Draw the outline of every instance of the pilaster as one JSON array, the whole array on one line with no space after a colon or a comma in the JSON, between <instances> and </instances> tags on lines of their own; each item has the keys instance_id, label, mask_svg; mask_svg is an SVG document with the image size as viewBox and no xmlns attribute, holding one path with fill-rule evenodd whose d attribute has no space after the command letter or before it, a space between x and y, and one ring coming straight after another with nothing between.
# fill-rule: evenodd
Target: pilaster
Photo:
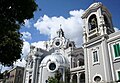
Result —
<instances>
[{"instance_id":1,"label":"pilaster","mask_svg":"<svg viewBox=\"0 0 120 83\"><path fill-rule=\"evenodd\" d=\"M80 83L80 75L77 71L77 83Z\"/></svg>"},{"instance_id":2,"label":"pilaster","mask_svg":"<svg viewBox=\"0 0 120 83\"><path fill-rule=\"evenodd\" d=\"M73 74L72 76L71 74L70 83L72 83L73 78Z\"/></svg>"}]
</instances>

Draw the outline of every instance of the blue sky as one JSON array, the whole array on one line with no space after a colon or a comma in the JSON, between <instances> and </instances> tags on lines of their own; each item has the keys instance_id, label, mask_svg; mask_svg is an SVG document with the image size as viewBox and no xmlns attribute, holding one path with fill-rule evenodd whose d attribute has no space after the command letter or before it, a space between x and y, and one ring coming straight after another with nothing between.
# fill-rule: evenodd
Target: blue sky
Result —
<instances>
[{"instance_id":1,"label":"blue sky","mask_svg":"<svg viewBox=\"0 0 120 83\"><path fill-rule=\"evenodd\" d=\"M95 1L93 0L36 0L36 1L38 5L39 6L38 10L34 12L34 18L33 18L29 20L25 20L25 26L21 26L21 30L20 31L23 35L24 44L23 49L23 54L22 58L24 58L30 50L30 45L32 45L43 48L44 50L44 41L46 41L54 37L55 37L55 32L60 28L60 24L62 25L61 27L64 31L65 32L65 36L69 39L75 41L76 45L79 46L81 45L82 41L82 28L83 22L82 24L82 19L80 18L84 11L86 9ZM116 27L120 29L120 10L119 6L120 4L120 0L95 0L101 2L108 8L108 9L112 15L112 18L114 27ZM19 59L16 63L13 64L16 65L21 66L21 65L25 64L25 60L23 59L21 63ZM1 70L3 71L7 69L10 69L5 67ZM41 9L41 11L39 11L39 7Z\"/></svg>"},{"instance_id":2,"label":"blue sky","mask_svg":"<svg viewBox=\"0 0 120 83\"><path fill-rule=\"evenodd\" d=\"M40 31L35 29L34 24L39 18L45 16L43 15L47 15L49 17L58 17L62 16L67 19L67 18L71 17L70 16L69 12L73 10L78 10L82 9L84 10L90 6L90 3L91 5L94 1L94 0L36 0L36 1L38 5L41 10L42 11L37 10L34 14L34 18L30 20L31 26L30 24L30 28L27 28L22 26L21 32L29 32L31 34L32 38L33 39L28 40L29 43L40 41L48 40L49 39L48 35L42 34L40 34ZM119 9L120 1L118 0L114 0L116 1L110 0L95 0L97 1L99 1L103 3L108 9L112 15L113 23L114 26L120 29L120 7Z\"/></svg>"}]
</instances>

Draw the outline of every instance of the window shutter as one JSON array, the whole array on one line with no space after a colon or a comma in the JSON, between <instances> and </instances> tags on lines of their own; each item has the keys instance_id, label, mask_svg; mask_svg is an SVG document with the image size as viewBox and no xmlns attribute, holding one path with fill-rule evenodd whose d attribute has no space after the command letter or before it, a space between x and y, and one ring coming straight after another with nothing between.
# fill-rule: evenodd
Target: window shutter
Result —
<instances>
[{"instance_id":1,"label":"window shutter","mask_svg":"<svg viewBox=\"0 0 120 83\"><path fill-rule=\"evenodd\" d=\"M115 57L119 57L120 55L120 47L119 43L114 45L113 44L114 49Z\"/></svg>"},{"instance_id":2,"label":"window shutter","mask_svg":"<svg viewBox=\"0 0 120 83\"><path fill-rule=\"evenodd\" d=\"M118 76L120 81L120 71L118 71Z\"/></svg>"}]
</instances>

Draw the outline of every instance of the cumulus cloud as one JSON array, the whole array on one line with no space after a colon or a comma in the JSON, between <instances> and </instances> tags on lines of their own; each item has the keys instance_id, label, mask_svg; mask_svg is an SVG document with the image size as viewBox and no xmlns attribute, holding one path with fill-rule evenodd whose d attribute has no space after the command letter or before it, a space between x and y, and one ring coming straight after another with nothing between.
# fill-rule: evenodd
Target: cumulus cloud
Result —
<instances>
[{"instance_id":1,"label":"cumulus cloud","mask_svg":"<svg viewBox=\"0 0 120 83\"><path fill-rule=\"evenodd\" d=\"M39 48L46 49L45 45L45 41L40 41L32 43L31 44L31 45L36 47Z\"/></svg>"},{"instance_id":2,"label":"cumulus cloud","mask_svg":"<svg viewBox=\"0 0 120 83\"><path fill-rule=\"evenodd\" d=\"M30 43L26 41L24 41L23 43L22 54L24 55L21 56L22 58L26 56L26 54L27 56L30 51Z\"/></svg>"},{"instance_id":3,"label":"cumulus cloud","mask_svg":"<svg viewBox=\"0 0 120 83\"><path fill-rule=\"evenodd\" d=\"M18 59L15 63L14 61L14 66L18 66L25 67L26 62L25 59L30 51L30 45L32 45L39 48L46 49L45 46L45 41L42 41L34 42L30 44L29 42L25 41L23 43L22 53L21 58L23 59Z\"/></svg>"},{"instance_id":4,"label":"cumulus cloud","mask_svg":"<svg viewBox=\"0 0 120 83\"><path fill-rule=\"evenodd\" d=\"M19 59L15 62L13 64L14 67L18 66L23 67L25 67L26 63L25 59L23 58L21 59ZM1 65L0 66L0 71L1 73L5 71L6 70L11 70L12 68L13 67L9 67Z\"/></svg>"},{"instance_id":5,"label":"cumulus cloud","mask_svg":"<svg viewBox=\"0 0 120 83\"><path fill-rule=\"evenodd\" d=\"M23 59L19 59L15 62L13 63L14 67L18 66L23 67L25 67L26 63L26 62L24 58Z\"/></svg>"},{"instance_id":6,"label":"cumulus cloud","mask_svg":"<svg viewBox=\"0 0 120 83\"><path fill-rule=\"evenodd\" d=\"M31 34L32 33L26 32L22 32L20 33L24 36L22 36L23 40L28 40L32 39Z\"/></svg>"},{"instance_id":7,"label":"cumulus cloud","mask_svg":"<svg viewBox=\"0 0 120 83\"><path fill-rule=\"evenodd\" d=\"M25 25L24 23L25 27L30 28L31 26L31 24L29 20L25 19L24 21Z\"/></svg>"},{"instance_id":8,"label":"cumulus cloud","mask_svg":"<svg viewBox=\"0 0 120 83\"><path fill-rule=\"evenodd\" d=\"M18 66L25 67L26 63L25 59L30 51L30 43L24 40L23 45L22 52L21 59L19 59L15 62L13 63L14 67Z\"/></svg>"},{"instance_id":9,"label":"cumulus cloud","mask_svg":"<svg viewBox=\"0 0 120 83\"><path fill-rule=\"evenodd\" d=\"M22 52L21 59L19 59L15 62L13 64L14 67L18 66L25 67L26 62L24 58L26 58L26 57L30 51L30 46L29 42L25 41L24 40L23 45ZM13 67L9 67L0 65L0 69L2 73L3 72L6 70L9 70Z\"/></svg>"},{"instance_id":10,"label":"cumulus cloud","mask_svg":"<svg viewBox=\"0 0 120 83\"><path fill-rule=\"evenodd\" d=\"M118 32L120 30L116 27L114 27L115 32Z\"/></svg>"},{"instance_id":11,"label":"cumulus cloud","mask_svg":"<svg viewBox=\"0 0 120 83\"><path fill-rule=\"evenodd\" d=\"M25 67L26 62L25 59L30 51L30 45L32 45L39 48L46 49L45 46L45 41L42 41L34 42L30 44L29 42L25 41L24 40L23 45L22 52L21 59L18 59L15 63L14 61L14 66L18 66Z\"/></svg>"},{"instance_id":12,"label":"cumulus cloud","mask_svg":"<svg viewBox=\"0 0 120 83\"><path fill-rule=\"evenodd\" d=\"M9 67L1 65L0 65L0 73L2 73L6 70L9 70L13 67Z\"/></svg>"},{"instance_id":13,"label":"cumulus cloud","mask_svg":"<svg viewBox=\"0 0 120 83\"><path fill-rule=\"evenodd\" d=\"M71 11L69 12L70 16L71 17L65 18L61 16L59 17L50 17L46 15L43 15L45 16L39 18L38 20L34 25L35 28L36 26L37 30L39 30L41 34L48 35L51 39L55 37L56 36L56 32L59 28L62 28L65 33L66 38L70 39L71 40L75 41L75 42L77 46L81 46L82 42L82 33L83 29L82 31L83 22L81 18L81 14L82 15L84 11L80 9L81 10L77 10ZM61 27L60 26L61 24Z\"/></svg>"},{"instance_id":14,"label":"cumulus cloud","mask_svg":"<svg viewBox=\"0 0 120 83\"><path fill-rule=\"evenodd\" d=\"M30 43L26 41L24 41L23 44L22 52L21 59L19 59L15 62L13 63L14 67L18 66L25 67L26 63L25 59L30 51Z\"/></svg>"}]
</instances>

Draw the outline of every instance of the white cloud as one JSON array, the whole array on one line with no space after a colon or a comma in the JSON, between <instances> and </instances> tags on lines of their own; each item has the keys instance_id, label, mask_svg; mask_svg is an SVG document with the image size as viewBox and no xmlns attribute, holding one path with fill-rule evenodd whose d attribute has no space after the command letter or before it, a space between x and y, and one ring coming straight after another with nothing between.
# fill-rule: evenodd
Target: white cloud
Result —
<instances>
[{"instance_id":1,"label":"white cloud","mask_svg":"<svg viewBox=\"0 0 120 83\"><path fill-rule=\"evenodd\" d=\"M13 63L15 68L15 66L25 67L26 63L26 62L24 58L20 60L19 58L16 62Z\"/></svg>"},{"instance_id":2,"label":"white cloud","mask_svg":"<svg viewBox=\"0 0 120 83\"><path fill-rule=\"evenodd\" d=\"M25 41L23 43L22 55L23 54L21 57L23 59L20 60L19 58L15 63L14 61L14 66L18 66L25 67L26 62L24 58L26 58L26 57L30 51L30 45L32 45L39 48L46 49L45 46L45 41L42 41L34 42L30 44L29 42Z\"/></svg>"},{"instance_id":3,"label":"white cloud","mask_svg":"<svg viewBox=\"0 0 120 83\"><path fill-rule=\"evenodd\" d=\"M21 55L21 59L22 57L21 61L19 58L16 62L13 63L14 66L18 66L25 67L26 62L24 58L26 58L26 57L28 54L30 50L30 46L29 42L25 41L23 43L22 54L24 55ZM5 66L6 67L2 66L2 68L1 72L4 72L5 70L9 70L13 67L9 67ZM1 70L1 66L0 64L0 68Z\"/></svg>"},{"instance_id":4,"label":"white cloud","mask_svg":"<svg viewBox=\"0 0 120 83\"><path fill-rule=\"evenodd\" d=\"M118 32L120 30L116 27L114 27L115 32Z\"/></svg>"},{"instance_id":5,"label":"white cloud","mask_svg":"<svg viewBox=\"0 0 120 83\"><path fill-rule=\"evenodd\" d=\"M22 36L23 40L28 40L32 39L31 34L32 33L26 32L22 32L20 33L24 36Z\"/></svg>"},{"instance_id":6,"label":"white cloud","mask_svg":"<svg viewBox=\"0 0 120 83\"><path fill-rule=\"evenodd\" d=\"M60 24L62 25L61 27L65 33L66 38L68 38L75 41L75 42L77 46L81 46L82 42L82 30L83 22L81 18L81 14L82 15L84 11L82 10L73 10L75 11L71 11L69 12L70 16L69 18L65 18L61 16L59 17L49 17L46 15L45 15L39 19L38 20L34 25L35 28L36 26L37 30L39 30L41 34L48 35L51 39L55 37L56 35L56 31L60 28Z\"/></svg>"},{"instance_id":7,"label":"white cloud","mask_svg":"<svg viewBox=\"0 0 120 83\"><path fill-rule=\"evenodd\" d=\"M25 19L24 21L25 25L25 27L30 28L31 26L31 24L29 20Z\"/></svg>"},{"instance_id":8,"label":"white cloud","mask_svg":"<svg viewBox=\"0 0 120 83\"><path fill-rule=\"evenodd\" d=\"M14 67L18 66L23 67L25 67L26 63L25 59L23 57L21 60L19 59L15 62L13 63ZM4 72L6 70L11 70L12 68L13 67L9 67L1 65L0 66L0 72Z\"/></svg>"},{"instance_id":9,"label":"white cloud","mask_svg":"<svg viewBox=\"0 0 120 83\"><path fill-rule=\"evenodd\" d=\"M23 43L22 55L23 53L22 58L26 56L27 56L30 51L30 46L29 42L25 41Z\"/></svg>"},{"instance_id":10,"label":"white cloud","mask_svg":"<svg viewBox=\"0 0 120 83\"><path fill-rule=\"evenodd\" d=\"M18 66L25 67L26 63L25 59L23 58L27 58L26 57L30 51L30 46L29 42L25 41L24 40L23 45L22 52L21 59L19 59L15 62L13 64L14 66Z\"/></svg>"},{"instance_id":11,"label":"white cloud","mask_svg":"<svg viewBox=\"0 0 120 83\"><path fill-rule=\"evenodd\" d=\"M30 44L38 48L46 49L45 46L45 41L40 41L36 42Z\"/></svg>"},{"instance_id":12,"label":"white cloud","mask_svg":"<svg viewBox=\"0 0 120 83\"><path fill-rule=\"evenodd\" d=\"M0 65L0 73L4 72L5 70L9 70L13 67L9 67L1 65Z\"/></svg>"},{"instance_id":13,"label":"white cloud","mask_svg":"<svg viewBox=\"0 0 120 83\"><path fill-rule=\"evenodd\" d=\"M22 54L24 54L20 57L23 59L18 59L15 63L14 61L14 66L18 66L25 67L26 62L24 58L26 58L26 57L30 51L30 43L26 41L24 41L23 44ZM44 45L45 45L45 41L39 41L37 42L31 43L31 45L32 45L39 48L46 49Z\"/></svg>"}]
</instances>

